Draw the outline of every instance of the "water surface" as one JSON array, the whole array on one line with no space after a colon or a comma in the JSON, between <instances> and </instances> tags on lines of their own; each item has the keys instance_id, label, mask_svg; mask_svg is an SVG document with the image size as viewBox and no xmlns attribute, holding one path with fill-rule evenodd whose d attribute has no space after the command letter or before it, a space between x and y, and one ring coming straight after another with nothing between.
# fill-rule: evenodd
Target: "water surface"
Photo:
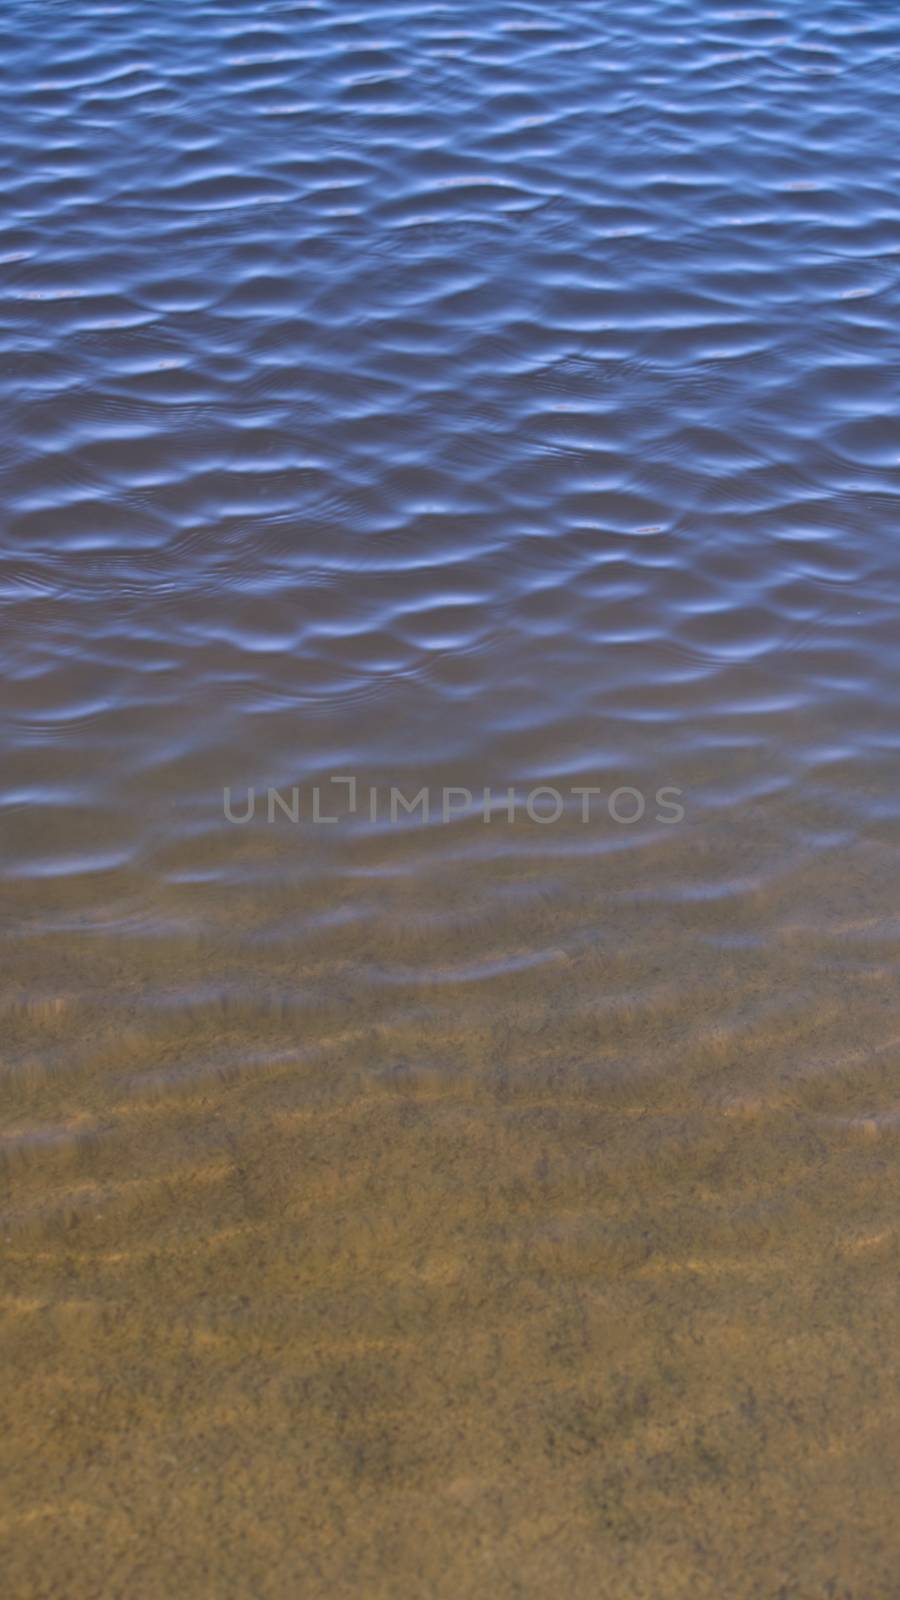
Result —
<instances>
[{"instance_id":1,"label":"water surface","mask_svg":"<svg viewBox=\"0 0 900 1600\"><path fill-rule=\"evenodd\" d=\"M10 0L4 12L0 349L4 526L0 559L3 1191L3 1535L8 1594L29 1598L225 1596L345 1600L896 1600L900 1568L896 1161L900 1120L897 409L900 219L899 19L891 5L783 0L764 7L681 0L377 1ZM389 804L428 788L429 815ZM682 821L658 805L661 788L681 791Z\"/></svg>"}]
</instances>

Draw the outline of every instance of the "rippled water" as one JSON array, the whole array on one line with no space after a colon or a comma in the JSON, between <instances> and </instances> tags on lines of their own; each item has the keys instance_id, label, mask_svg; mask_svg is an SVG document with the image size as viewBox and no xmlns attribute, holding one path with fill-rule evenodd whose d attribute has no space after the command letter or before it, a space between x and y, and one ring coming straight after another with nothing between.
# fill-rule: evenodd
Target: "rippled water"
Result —
<instances>
[{"instance_id":1,"label":"rippled water","mask_svg":"<svg viewBox=\"0 0 900 1600\"><path fill-rule=\"evenodd\" d=\"M900 236L899 16L891 5L783 0L766 8L675 0L520 1L9 1L2 38L2 657L4 1430L9 1594L543 1600L891 1600L899 1594L896 1168L900 1105L897 469Z\"/></svg>"}]
</instances>

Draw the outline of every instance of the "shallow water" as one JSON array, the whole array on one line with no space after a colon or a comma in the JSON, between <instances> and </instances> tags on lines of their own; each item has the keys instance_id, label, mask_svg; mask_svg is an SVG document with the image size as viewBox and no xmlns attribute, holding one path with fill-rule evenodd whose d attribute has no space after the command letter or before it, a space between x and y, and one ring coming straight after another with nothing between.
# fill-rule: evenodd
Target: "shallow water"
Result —
<instances>
[{"instance_id":1,"label":"shallow water","mask_svg":"<svg viewBox=\"0 0 900 1600\"><path fill-rule=\"evenodd\" d=\"M897 469L900 19L890 6L784 0L762 9L686 0L576 0L571 4L221 0L11 4L4 21L0 336L4 487L0 872L3 878L3 1537L9 1595L520 1600L880 1600L900 1594L897 1182L900 1099Z\"/></svg>"}]
</instances>

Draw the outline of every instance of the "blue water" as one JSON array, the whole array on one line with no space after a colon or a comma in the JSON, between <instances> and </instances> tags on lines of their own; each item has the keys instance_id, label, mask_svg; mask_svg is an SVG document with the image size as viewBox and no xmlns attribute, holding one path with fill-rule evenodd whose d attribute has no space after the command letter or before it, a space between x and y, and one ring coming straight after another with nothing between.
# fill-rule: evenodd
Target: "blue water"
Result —
<instances>
[{"instance_id":1,"label":"blue water","mask_svg":"<svg viewBox=\"0 0 900 1600\"><path fill-rule=\"evenodd\" d=\"M0 390L2 421L0 870L3 880L3 1215L10 1563L15 1596L186 1596L627 1600L896 1600L896 1163L900 1100L898 676L899 14L887 4L576 0L558 9L526 3L8 0L0 43Z\"/></svg>"}]
</instances>

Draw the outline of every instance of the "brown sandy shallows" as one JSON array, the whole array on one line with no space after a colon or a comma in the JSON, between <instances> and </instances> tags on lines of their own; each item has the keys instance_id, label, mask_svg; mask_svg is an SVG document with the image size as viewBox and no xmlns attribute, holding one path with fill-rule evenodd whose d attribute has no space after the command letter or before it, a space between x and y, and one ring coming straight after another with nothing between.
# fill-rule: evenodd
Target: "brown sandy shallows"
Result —
<instances>
[{"instance_id":1,"label":"brown sandy shallows","mask_svg":"<svg viewBox=\"0 0 900 1600\"><path fill-rule=\"evenodd\" d=\"M661 984L653 947L618 954L622 978L639 958L647 979L629 998L611 957L582 951L528 975L390 989L390 1012L364 986L342 1025L325 978L298 1051L292 989L245 988L232 1007L201 1001L173 1021L133 1021L120 1041L110 1016L131 1006L127 987L106 992L104 1013L84 1014L70 1069L38 1070L33 1016L13 1083L19 1109L5 1144L2 1455L8 1489L2 1527L9 1592L25 1600L194 1595L350 1600L462 1597L689 1600L894 1600L900 1557L895 1511L900 1459L897 1370L896 1067L870 983L803 1007L764 1000L768 957L748 957L739 972L682 936ZM781 957L784 994L809 993L803 959L788 940ZM44 1059L53 1063L65 1015L42 1016ZM758 999L728 1023L728 986Z\"/></svg>"}]
</instances>

